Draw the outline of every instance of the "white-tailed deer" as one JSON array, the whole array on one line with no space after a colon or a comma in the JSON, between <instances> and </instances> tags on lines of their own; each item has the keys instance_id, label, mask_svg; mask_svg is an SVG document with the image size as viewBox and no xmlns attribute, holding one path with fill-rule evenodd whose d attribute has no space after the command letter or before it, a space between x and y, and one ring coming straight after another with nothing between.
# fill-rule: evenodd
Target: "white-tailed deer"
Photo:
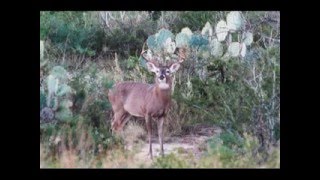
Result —
<instances>
[{"instance_id":1,"label":"white-tailed deer","mask_svg":"<svg viewBox=\"0 0 320 180\"><path fill-rule=\"evenodd\" d=\"M156 120L158 129L158 133L160 146L160 152L162 156L164 155L163 144L163 124L165 120L168 109L170 105L171 99L171 95L172 79L171 75L179 69L180 63L185 59L179 55L179 62L173 62L166 66L161 65L157 63L154 59L149 59L144 56L145 52L144 50L141 54L147 62L146 63L147 67L149 71L155 74L155 84L147 84L136 82L122 82L118 83L109 91L108 96L110 102L111 102L114 115L112 122L112 130L117 132L121 130L130 118L131 116L142 117L145 119L148 133L149 145L149 154L151 159L153 158L152 151L152 141L151 143L152 128L151 124L152 119Z\"/></svg>"}]
</instances>

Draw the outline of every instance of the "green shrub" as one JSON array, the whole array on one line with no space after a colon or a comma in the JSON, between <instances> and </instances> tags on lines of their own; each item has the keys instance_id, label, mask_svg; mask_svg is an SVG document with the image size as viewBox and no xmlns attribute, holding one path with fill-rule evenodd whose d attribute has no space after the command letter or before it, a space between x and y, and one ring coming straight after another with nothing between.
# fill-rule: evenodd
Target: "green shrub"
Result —
<instances>
[{"instance_id":1,"label":"green shrub","mask_svg":"<svg viewBox=\"0 0 320 180\"><path fill-rule=\"evenodd\" d=\"M278 121L275 125L274 130L274 137L276 141L280 140L280 124Z\"/></svg>"},{"instance_id":2,"label":"green shrub","mask_svg":"<svg viewBox=\"0 0 320 180\"><path fill-rule=\"evenodd\" d=\"M238 135L235 134L237 133L233 133L230 131L226 131L220 134L221 141L222 140L224 145L229 148L236 147L241 148L243 145L243 139Z\"/></svg>"},{"instance_id":3,"label":"green shrub","mask_svg":"<svg viewBox=\"0 0 320 180\"><path fill-rule=\"evenodd\" d=\"M137 64L139 64L139 58L134 56L130 56L127 61L127 66L125 67L129 70L131 70L136 67Z\"/></svg>"},{"instance_id":4,"label":"green shrub","mask_svg":"<svg viewBox=\"0 0 320 180\"><path fill-rule=\"evenodd\" d=\"M40 12L40 39L50 39L52 45L60 50L60 52L76 53L83 54L90 56L94 56L95 55L102 50L102 47L105 42L105 37L103 29L99 25L95 20L87 16L94 16L94 13L80 12Z\"/></svg>"},{"instance_id":5,"label":"green shrub","mask_svg":"<svg viewBox=\"0 0 320 180\"><path fill-rule=\"evenodd\" d=\"M44 108L46 106L46 102L47 98L45 93L43 89L40 89L40 110Z\"/></svg>"},{"instance_id":6,"label":"green shrub","mask_svg":"<svg viewBox=\"0 0 320 180\"><path fill-rule=\"evenodd\" d=\"M186 168L190 167L189 163L184 159L180 158L182 157L177 157L177 156L171 153L172 154L167 155L163 157L157 158L155 162L154 162L152 166L156 168Z\"/></svg>"},{"instance_id":7,"label":"green shrub","mask_svg":"<svg viewBox=\"0 0 320 180\"><path fill-rule=\"evenodd\" d=\"M156 31L156 22L151 19L148 12L142 11L144 12L128 11L124 13L122 17L119 12L110 11L106 13L113 17L108 20L108 24L105 25L106 47L107 47L108 51L117 52L119 56L126 58L133 55L138 55L141 51L141 47L148 37L148 36ZM104 19L105 17L103 14L101 19ZM100 23L105 23L104 21Z\"/></svg>"},{"instance_id":8,"label":"green shrub","mask_svg":"<svg viewBox=\"0 0 320 180\"><path fill-rule=\"evenodd\" d=\"M81 113L86 116L85 117L91 120L90 122L91 122L94 127L100 127L102 122L104 126L106 124L104 123L107 119L106 109L111 108L110 104L106 98L104 95L103 98L99 100L94 101L92 104L89 104L86 110Z\"/></svg>"},{"instance_id":9,"label":"green shrub","mask_svg":"<svg viewBox=\"0 0 320 180\"><path fill-rule=\"evenodd\" d=\"M123 139L120 138L116 136L112 136L112 135L109 129L105 127L99 127L101 128L93 127L91 131L90 132L96 145L97 148L100 143L104 149L110 149L114 147L112 146L119 145L123 144Z\"/></svg>"},{"instance_id":10,"label":"green shrub","mask_svg":"<svg viewBox=\"0 0 320 180\"><path fill-rule=\"evenodd\" d=\"M87 64L87 68L86 66L81 73L74 74L73 80L70 84L75 91L74 100L74 106L73 111L78 114L81 114L84 118L88 120L89 125L99 128L102 127L109 128L109 119L108 119L110 111L111 106L108 100L107 95L107 89L112 86L112 81L108 80L108 78L104 70L99 70L96 65L97 64L92 63L93 64Z\"/></svg>"},{"instance_id":11,"label":"green shrub","mask_svg":"<svg viewBox=\"0 0 320 180\"><path fill-rule=\"evenodd\" d=\"M208 145L207 153L201 159L198 166L203 167L210 167L218 165L219 167L230 168L251 168L266 167L270 167L274 168L279 167L279 163L280 159L278 152L280 151L279 147L272 147L269 152L266 151L262 152L258 152L259 146L258 139L251 135L243 134L243 140L236 140L231 133L225 133L218 137L214 137L209 140ZM216 162L213 165L211 161ZM231 141L234 145L230 145ZM241 144L241 146L237 146L237 144Z\"/></svg>"},{"instance_id":12,"label":"green shrub","mask_svg":"<svg viewBox=\"0 0 320 180\"><path fill-rule=\"evenodd\" d=\"M201 30L201 29L206 23L207 22L211 22L209 23L213 24L216 22L218 17L222 17L220 15L221 12L209 11L188 11L184 12L179 13L179 17L175 22L172 26L173 32L178 33L181 29L185 27L189 27L192 31L196 31Z\"/></svg>"}]
</instances>

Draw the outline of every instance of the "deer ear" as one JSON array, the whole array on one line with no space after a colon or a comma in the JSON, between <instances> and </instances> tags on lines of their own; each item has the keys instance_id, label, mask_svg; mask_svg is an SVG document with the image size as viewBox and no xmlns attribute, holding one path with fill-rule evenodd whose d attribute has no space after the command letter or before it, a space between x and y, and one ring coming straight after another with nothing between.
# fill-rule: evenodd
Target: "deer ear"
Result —
<instances>
[{"instance_id":1,"label":"deer ear","mask_svg":"<svg viewBox=\"0 0 320 180\"><path fill-rule=\"evenodd\" d=\"M151 62L147 62L146 64L149 71L152 72L157 73L155 72L159 69Z\"/></svg>"},{"instance_id":2,"label":"deer ear","mask_svg":"<svg viewBox=\"0 0 320 180\"><path fill-rule=\"evenodd\" d=\"M180 63L173 63L170 67L170 72L172 73L176 72L179 68L180 67Z\"/></svg>"}]
</instances>

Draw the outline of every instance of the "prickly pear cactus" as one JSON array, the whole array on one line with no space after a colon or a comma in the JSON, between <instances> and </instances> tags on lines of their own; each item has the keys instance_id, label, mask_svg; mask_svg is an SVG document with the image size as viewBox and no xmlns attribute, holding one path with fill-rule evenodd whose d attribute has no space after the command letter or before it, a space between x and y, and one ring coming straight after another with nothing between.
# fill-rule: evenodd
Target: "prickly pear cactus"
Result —
<instances>
[{"instance_id":1,"label":"prickly pear cactus","mask_svg":"<svg viewBox=\"0 0 320 180\"><path fill-rule=\"evenodd\" d=\"M172 53L172 47L176 48L175 47L175 43L173 41L174 37L173 33L166 29L160 29L159 32L154 35L150 36L147 40L147 44L150 49L155 53L166 53L164 52Z\"/></svg>"},{"instance_id":2,"label":"prickly pear cactus","mask_svg":"<svg viewBox=\"0 0 320 180\"><path fill-rule=\"evenodd\" d=\"M40 104L40 109L42 105L42 109L40 113L40 117L42 116L43 119L48 119L48 117L51 121L53 116L58 120L64 121L69 119L72 117L72 113L71 109L72 105L71 96L73 92L71 87L67 84L69 80L69 76L68 72L62 67L60 66L56 66L50 71L50 75L47 78L47 91L46 102L46 106L45 108L43 104L44 103ZM43 90L41 91L40 89L40 102L42 96L42 102L45 95ZM55 115L51 115L52 112Z\"/></svg>"},{"instance_id":3,"label":"prickly pear cactus","mask_svg":"<svg viewBox=\"0 0 320 180\"><path fill-rule=\"evenodd\" d=\"M243 27L244 23L244 21L240 12L238 11L233 11L228 14L226 20L227 18L227 25L230 32L235 32L239 30Z\"/></svg>"},{"instance_id":4,"label":"prickly pear cactus","mask_svg":"<svg viewBox=\"0 0 320 180\"><path fill-rule=\"evenodd\" d=\"M40 40L40 59L41 61L44 57L44 41Z\"/></svg>"},{"instance_id":5,"label":"prickly pear cactus","mask_svg":"<svg viewBox=\"0 0 320 180\"><path fill-rule=\"evenodd\" d=\"M185 28L183 28L180 33L179 32L176 36L176 41L177 47L187 47L189 46L189 42L193 34L191 30L187 27Z\"/></svg>"},{"instance_id":6,"label":"prickly pear cactus","mask_svg":"<svg viewBox=\"0 0 320 180\"><path fill-rule=\"evenodd\" d=\"M244 58L247 53L247 46L251 45L253 41L253 34L244 30L245 24L245 20L241 12L237 11L233 11L227 14L226 19L221 19L213 28L209 22L207 22L200 33L194 33L187 27L182 29L180 33L176 34L176 36L166 29L162 29L157 33L151 36L147 39L148 51L147 56L152 57L157 56L161 60L171 59L176 48L182 48L186 49L193 54L194 60L201 64L197 68L205 68L202 64L209 64L202 62L220 58L223 60L228 60L235 57ZM240 37L240 41L232 41L232 35ZM140 57L140 61L143 67L145 63L144 58ZM197 72L204 72L201 70L197 70Z\"/></svg>"},{"instance_id":7,"label":"prickly pear cactus","mask_svg":"<svg viewBox=\"0 0 320 180\"><path fill-rule=\"evenodd\" d=\"M218 41L220 42L225 40L227 35L228 35L229 27L228 29L227 23L223 20L221 20L217 23L215 31Z\"/></svg>"}]
</instances>

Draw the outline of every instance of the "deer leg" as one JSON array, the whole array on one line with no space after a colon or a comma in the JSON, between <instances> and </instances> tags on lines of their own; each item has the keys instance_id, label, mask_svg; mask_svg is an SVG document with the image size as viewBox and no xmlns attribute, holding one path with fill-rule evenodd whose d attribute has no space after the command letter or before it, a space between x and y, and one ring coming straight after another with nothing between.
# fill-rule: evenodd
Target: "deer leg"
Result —
<instances>
[{"instance_id":1,"label":"deer leg","mask_svg":"<svg viewBox=\"0 0 320 180\"><path fill-rule=\"evenodd\" d=\"M121 124L124 114L125 116L126 111L125 113L124 109L120 109L117 111L115 111L114 118L112 122L112 129L113 131L117 131L120 129L122 122Z\"/></svg>"},{"instance_id":2,"label":"deer leg","mask_svg":"<svg viewBox=\"0 0 320 180\"><path fill-rule=\"evenodd\" d=\"M163 123L165 119L164 115L163 117L159 118L161 119L158 119L157 123L158 129L158 133L160 148L160 152L161 156L164 156L163 143Z\"/></svg>"},{"instance_id":3,"label":"deer leg","mask_svg":"<svg viewBox=\"0 0 320 180\"><path fill-rule=\"evenodd\" d=\"M131 116L129 115L131 114L128 113L124 114L121 120L120 128L118 129L123 129L123 128L128 121L129 121Z\"/></svg>"},{"instance_id":4,"label":"deer leg","mask_svg":"<svg viewBox=\"0 0 320 180\"><path fill-rule=\"evenodd\" d=\"M152 130L151 122L151 118L150 116L146 116L145 118L146 120L146 124L148 133L149 145L149 155L151 159L153 159L152 150L152 144L151 140Z\"/></svg>"}]
</instances>

